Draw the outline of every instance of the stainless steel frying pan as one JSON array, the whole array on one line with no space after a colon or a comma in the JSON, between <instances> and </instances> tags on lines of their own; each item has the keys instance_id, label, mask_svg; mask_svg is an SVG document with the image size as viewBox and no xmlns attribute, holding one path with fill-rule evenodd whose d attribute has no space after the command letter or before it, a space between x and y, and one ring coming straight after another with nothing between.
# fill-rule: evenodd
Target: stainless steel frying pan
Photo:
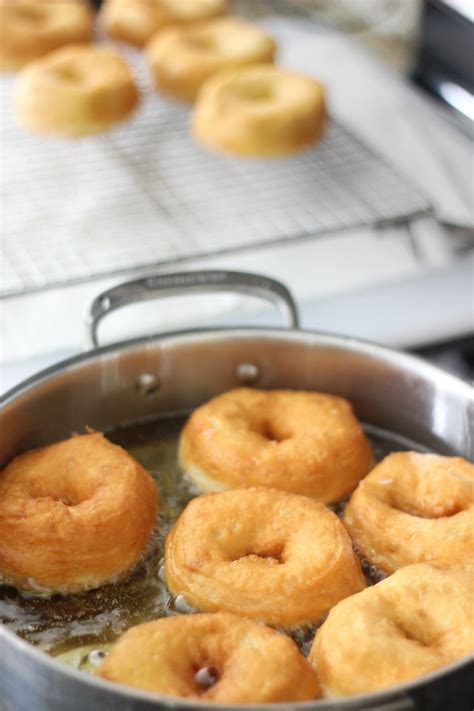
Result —
<instances>
[{"instance_id":1,"label":"stainless steel frying pan","mask_svg":"<svg viewBox=\"0 0 474 711\"><path fill-rule=\"evenodd\" d=\"M85 425L102 430L151 417L192 409L210 397L241 384L253 384L262 388L290 388L326 391L349 398L362 421L407 438L440 453L474 457L474 397L471 385L414 357L350 338L298 330L297 309L285 286L261 276L215 271L162 275L129 282L101 294L91 305L88 321L88 337L95 347L86 353L56 365L27 380L5 396L0 415L0 466L22 451L68 437L72 432L83 431ZM206 708L205 704L172 699L112 684L63 665L22 640L5 627L0 627L0 711L148 711L166 708L175 709ZM289 328L230 328L189 330L145 337L97 348L98 323L112 310L134 303L184 292L236 291L261 297L278 305L289 321ZM261 706L266 709L310 709L316 711L360 709L458 709L472 681L473 660L466 658L427 676L379 693L338 700L326 700L307 703Z\"/></svg>"}]
</instances>

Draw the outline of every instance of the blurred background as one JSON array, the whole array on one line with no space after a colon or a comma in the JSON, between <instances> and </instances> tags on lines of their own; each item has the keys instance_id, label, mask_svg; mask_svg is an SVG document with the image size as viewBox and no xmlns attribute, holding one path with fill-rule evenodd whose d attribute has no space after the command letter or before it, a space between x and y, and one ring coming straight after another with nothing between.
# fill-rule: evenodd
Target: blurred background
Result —
<instances>
[{"instance_id":1,"label":"blurred background","mask_svg":"<svg viewBox=\"0 0 474 711\"><path fill-rule=\"evenodd\" d=\"M1 134L1 388L3 392L34 372L84 348L83 323L88 303L101 291L129 278L178 270L220 268L257 272L283 281L292 291L300 308L304 328L345 334L415 351L468 378L474 373L474 194L473 175L474 9L470 0L235 0L230 10L267 30L277 40L279 64L317 78L325 85L330 120L322 141L309 150L286 159L246 160L215 154L196 144L188 133L189 108L154 93L141 52L123 44L118 48L133 68L143 94L141 105L131 120L103 135L73 140L37 136L20 129L10 105L16 76L2 75ZM278 317L241 296L179 298L133 307L111 317L101 335L103 343L148 333L214 324L278 324ZM108 41L98 25L97 41Z\"/></svg>"}]
</instances>

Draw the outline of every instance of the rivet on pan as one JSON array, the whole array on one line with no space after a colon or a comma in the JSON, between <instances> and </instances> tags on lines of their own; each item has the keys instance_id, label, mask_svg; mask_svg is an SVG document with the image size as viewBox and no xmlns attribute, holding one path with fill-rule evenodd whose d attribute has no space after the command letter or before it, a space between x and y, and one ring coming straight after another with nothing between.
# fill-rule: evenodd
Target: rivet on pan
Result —
<instances>
[{"instance_id":1,"label":"rivet on pan","mask_svg":"<svg viewBox=\"0 0 474 711\"><path fill-rule=\"evenodd\" d=\"M111 304L111 302L110 297L106 296L103 296L100 301L101 306L104 310L108 310L110 308Z\"/></svg>"},{"instance_id":2,"label":"rivet on pan","mask_svg":"<svg viewBox=\"0 0 474 711\"><path fill-rule=\"evenodd\" d=\"M244 384L252 384L256 382L259 376L260 372L258 366L252 363L248 362L243 362L238 365L236 369L236 374L239 381Z\"/></svg>"},{"instance_id":3,"label":"rivet on pan","mask_svg":"<svg viewBox=\"0 0 474 711\"><path fill-rule=\"evenodd\" d=\"M145 396L150 397L156 394L160 387L160 383L159 379L157 375L152 373L144 372L139 375L137 379L136 385L136 389L140 394Z\"/></svg>"}]
</instances>

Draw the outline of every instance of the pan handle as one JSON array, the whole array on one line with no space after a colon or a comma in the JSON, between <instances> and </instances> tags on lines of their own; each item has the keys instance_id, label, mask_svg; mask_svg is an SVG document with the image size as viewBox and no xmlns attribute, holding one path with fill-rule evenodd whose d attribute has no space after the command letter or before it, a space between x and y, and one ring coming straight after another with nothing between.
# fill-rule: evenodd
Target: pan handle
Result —
<instances>
[{"instance_id":1,"label":"pan handle","mask_svg":"<svg viewBox=\"0 0 474 711\"><path fill-rule=\"evenodd\" d=\"M298 328L299 322L297 307L291 294L282 283L265 276L242 272L214 270L210 271L195 271L155 275L123 283L99 294L90 305L86 318L86 337L89 346L98 347L98 326L102 319L110 313L124 306L137 303L191 293L236 292L266 300L277 306L287 321L289 328Z\"/></svg>"}]
</instances>

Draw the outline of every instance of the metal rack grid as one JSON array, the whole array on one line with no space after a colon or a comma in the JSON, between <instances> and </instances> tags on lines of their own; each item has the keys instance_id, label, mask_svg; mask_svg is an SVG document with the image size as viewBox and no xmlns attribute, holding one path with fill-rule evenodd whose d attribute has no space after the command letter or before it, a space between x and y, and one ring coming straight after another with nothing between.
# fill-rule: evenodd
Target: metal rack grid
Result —
<instances>
[{"instance_id":1,"label":"metal rack grid","mask_svg":"<svg viewBox=\"0 0 474 711\"><path fill-rule=\"evenodd\" d=\"M130 50L128 57L134 64L140 84L145 91L141 107L131 121L103 136L73 141L40 138L22 131L16 124L11 108L11 85L3 83L1 143L3 149L1 198L3 222L1 296L12 296L196 257L360 226L409 219L430 211L428 201L389 165L337 121L331 122L320 145L294 157L274 160L238 159L212 153L199 146L189 134L189 111L154 94L148 86L149 79L139 56Z\"/></svg>"}]
</instances>

